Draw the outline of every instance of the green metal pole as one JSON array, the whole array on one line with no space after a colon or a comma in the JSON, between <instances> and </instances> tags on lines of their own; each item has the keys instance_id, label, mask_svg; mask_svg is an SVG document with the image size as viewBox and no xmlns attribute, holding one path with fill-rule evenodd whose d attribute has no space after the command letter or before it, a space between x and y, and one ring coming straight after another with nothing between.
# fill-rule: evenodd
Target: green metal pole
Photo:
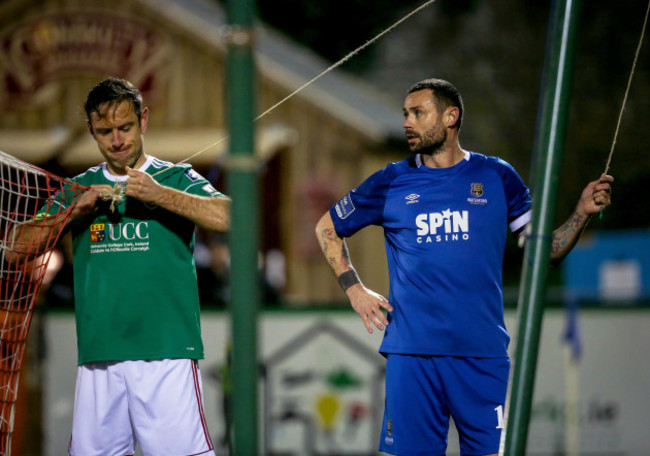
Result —
<instances>
[{"instance_id":1,"label":"green metal pole","mask_svg":"<svg viewBox=\"0 0 650 456\"><path fill-rule=\"evenodd\" d=\"M528 427L530 419L545 293L556 201L558 173L561 161L567 125L567 110L572 74L574 47L579 11L578 0L555 0L552 5L542 86L541 107L535 143L536 166L532 220L527 238L522 275L524 282L521 286L518 305L519 311L519 326L517 335L515 359L509 389L505 446L500 453L509 456L526 455Z\"/></svg>"},{"instance_id":2,"label":"green metal pole","mask_svg":"<svg viewBox=\"0 0 650 456\"><path fill-rule=\"evenodd\" d=\"M259 165L255 157L255 132L254 128L255 104L253 41L254 0L228 0L229 31L226 35L228 48L226 81L227 85L227 114L230 137L229 157L227 163L227 179L228 193L232 199L230 241L231 265L231 295L230 306L232 337L232 417L231 454L239 456L258 456L258 389L257 332L257 317L260 300L260 291L258 267L259 233Z\"/></svg>"}]
</instances>

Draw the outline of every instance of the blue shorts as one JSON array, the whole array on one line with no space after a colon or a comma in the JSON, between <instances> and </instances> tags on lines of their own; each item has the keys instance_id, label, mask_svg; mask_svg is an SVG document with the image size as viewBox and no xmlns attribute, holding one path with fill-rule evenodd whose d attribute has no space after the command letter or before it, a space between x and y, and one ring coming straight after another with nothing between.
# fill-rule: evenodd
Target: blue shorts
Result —
<instances>
[{"instance_id":1,"label":"blue shorts","mask_svg":"<svg viewBox=\"0 0 650 456\"><path fill-rule=\"evenodd\" d=\"M503 424L503 417L510 363L509 358L469 358L388 354L386 368L386 401L379 450L390 454L402 456L446 455L450 416L454 419L459 436L461 455L486 455L498 452Z\"/></svg>"}]
</instances>

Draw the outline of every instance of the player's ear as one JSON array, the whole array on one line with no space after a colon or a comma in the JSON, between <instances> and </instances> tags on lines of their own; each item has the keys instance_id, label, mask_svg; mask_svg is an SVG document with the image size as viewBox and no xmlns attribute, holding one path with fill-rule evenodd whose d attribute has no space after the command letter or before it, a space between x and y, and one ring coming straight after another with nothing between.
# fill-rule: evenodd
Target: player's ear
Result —
<instances>
[{"instance_id":1,"label":"player's ear","mask_svg":"<svg viewBox=\"0 0 650 456\"><path fill-rule=\"evenodd\" d=\"M91 122L88 119L87 124L87 126L90 133L93 137L94 139L95 135L94 130Z\"/></svg>"},{"instance_id":2,"label":"player's ear","mask_svg":"<svg viewBox=\"0 0 650 456\"><path fill-rule=\"evenodd\" d=\"M141 114L140 123L140 127L142 134L146 131L148 124L148 117L149 111L148 107L144 107Z\"/></svg>"},{"instance_id":3,"label":"player's ear","mask_svg":"<svg viewBox=\"0 0 650 456\"><path fill-rule=\"evenodd\" d=\"M458 108L453 106L451 106L447 108L445 112L445 116L446 126L451 128L455 126L457 122L459 117L459 113L460 113Z\"/></svg>"}]
</instances>

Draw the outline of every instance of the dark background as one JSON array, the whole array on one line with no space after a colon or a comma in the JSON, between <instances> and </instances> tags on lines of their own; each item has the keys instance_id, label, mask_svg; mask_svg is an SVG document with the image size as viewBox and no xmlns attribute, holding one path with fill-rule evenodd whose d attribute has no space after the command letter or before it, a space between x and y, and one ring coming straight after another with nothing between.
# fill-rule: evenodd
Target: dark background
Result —
<instances>
[{"instance_id":1,"label":"dark background","mask_svg":"<svg viewBox=\"0 0 650 456\"><path fill-rule=\"evenodd\" d=\"M441 77L454 83L464 96L465 117L460 138L462 147L490 155L496 155L512 163L534 192L533 157L545 49L552 4L549 0L535 1L498 0L438 0L344 63L340 68L364 80L401 105L406 90L413 82L430 77ZM560 172L555 226L559 226L571 213L585 184L597 178L605 169L648 4L640 0L613 2L601 0L582 1L580 9L566 143ZM311 0L307 2L288 0L258 0L259 18L320 55L331 64L338 61L425 2L410 0ZM650 227L650 211L644 191L650 182L650 138L646 124L650 109L650 75L648 45L646 41L641 49L609 171L616 178L612 204L603 217L590 221L589 230L624 230ZM508 246L503 276L506 284L516 285L520 277L522 250ZM553 272L550 278L551 283L559 281L559 272ZM401 112L397 110L395 120L401 125Z\"/></svg>"},{"instance_id":2,"label":"dark background","mask_svg":"<svg viewBox=\"0 0 650 456\"><path fill-rule=\"evenodd\" d=\"M400 103L408 86L425 77L440 77L450 80L461 90L466 107L466 116L460 144L465 148L501 157L512 163L532 187L530 172L551 1L479 0L438 0L344 63L342 69L362 78ZM580 14L566 148L563 160L557 215L559 223L569 215L583 186L604 171L647 8L647 1L635 0L614 3L602 0L583 1ZM334 63L425 2L410 0L311 0L303 3L292 0L258 0L258 18ZM645 124L650 111L650 75L648 63L648 45L644 42L635 72L610 170L616 179L614 204L598 224L598 229L624 229L650 226L650 214L643 190L650 177L650 162L647 152L650 140ZM401 122L401 112L396 112L396 122Z\"/></svg>"}]
</instances>

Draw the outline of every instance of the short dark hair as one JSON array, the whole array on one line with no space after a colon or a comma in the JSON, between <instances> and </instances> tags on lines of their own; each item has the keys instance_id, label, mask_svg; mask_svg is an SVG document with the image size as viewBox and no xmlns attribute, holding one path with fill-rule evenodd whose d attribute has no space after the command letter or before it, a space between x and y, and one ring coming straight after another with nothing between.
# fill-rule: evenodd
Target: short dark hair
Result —
<instances>
[{"instance_id":1,"label":"short dark hair","mask_svg":"<svg viewBox=\"0 0 650 456\"><path fill-rule=\"evenodd\" d=\"M99 108L101 104L108 103L114 105L125 101L129 101L135 110L138 120L141 120L143 101L142 93L130 82L119 78L112 77L103 80L93 87L88 94L84 108L89 122L92 112L99 113Z\"/></svg>"},{"instance_id":2,"label":"short dark hair","mask_svg":"<svg viewBox=\"0 0 650 456\"><path fill-rule=\"evenodd\" d=\"M407 94L429 89L433 92L434 102L439 112L443 112L447 107L452 106L459 109L459 115L455 126L460 130L464 110L462 98L457 88L452 84L446 80L434 78L430 78L418 82L409 88Z\"/></svg>"}]
</instances>

